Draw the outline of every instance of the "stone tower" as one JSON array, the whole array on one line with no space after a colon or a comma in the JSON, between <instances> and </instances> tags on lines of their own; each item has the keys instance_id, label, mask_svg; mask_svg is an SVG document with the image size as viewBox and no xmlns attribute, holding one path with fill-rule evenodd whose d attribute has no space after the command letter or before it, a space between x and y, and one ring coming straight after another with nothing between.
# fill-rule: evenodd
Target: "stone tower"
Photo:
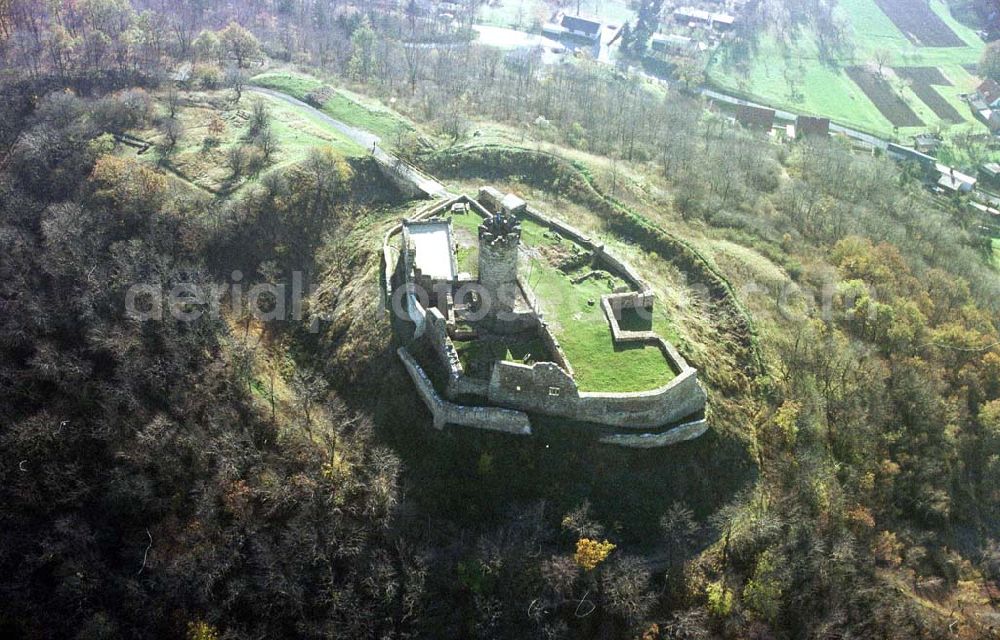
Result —
<instances>
[{"instance_id":1,"label":"stone tower","mask_svg":"<svg viewBox=\"0 0 1000 640\"><path fill-rule=\"evenodd\" d=\"M513 324L509 314L513 311L518 289L517 276L518 251L520 243L521 229L515 215L508 210L502 209L486 220L478 229L479 249L479 283L482 288L483 302L487 307L484 322L495 329L502 330L504 326Z\"/></svg>"}]
</instances>

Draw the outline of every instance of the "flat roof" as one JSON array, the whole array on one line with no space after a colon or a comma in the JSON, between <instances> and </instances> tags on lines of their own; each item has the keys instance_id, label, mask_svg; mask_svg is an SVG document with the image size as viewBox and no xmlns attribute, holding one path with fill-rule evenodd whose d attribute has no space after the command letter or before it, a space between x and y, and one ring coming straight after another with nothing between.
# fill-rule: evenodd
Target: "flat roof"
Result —
<instances>
[{"instance_id":1,"label":"flat roof","mask_svg":"<svg viewBox=\"0 0 1000 640\"><path fill-rule=\"evenodd\" d=\"M415 252L414 265L423 274L434 280L453 280L456 276L452 254L452 248L450 226L449 222L409 222L405 224Z\"/></svg>"}]
</instances>

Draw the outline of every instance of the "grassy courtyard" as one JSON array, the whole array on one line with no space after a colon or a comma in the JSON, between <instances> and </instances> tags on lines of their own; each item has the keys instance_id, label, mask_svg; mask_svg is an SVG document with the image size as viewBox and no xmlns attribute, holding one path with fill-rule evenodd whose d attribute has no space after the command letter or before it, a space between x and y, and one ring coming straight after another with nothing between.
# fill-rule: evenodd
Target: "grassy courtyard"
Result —
<instances>
[{"instance_id":1,"label":"grassy courtyard","mask_svg":"<svg viewBox=\"0 0 1000 640\"><path fill-rule=\"evenodd\" d=\"M556 264L575 264L582 248L530 220L522 220L522 253L520 271L524 280L537 296L546 320L563 348L574 370L575 377L581 391L610 391L623 392L647 390L664 385L675 376L658 348L642 345L621 347L614 345L608 323L600 305L601 296L611 293L622 281L605 272L576 283L572 281L591 271L591 266L582 264L565 271ZM472 212L453 216L453 224L459 232L471 233L473 238L482 218ZM652 327L662 335L669 336L669 321L659 309L652 319ZM467 262L461 269L476 273L475 267ZM470 255L459 248L460 264Z\"/></svg>"},{"instance_id":2,"label":"grassy courtyard","mask_svg":"<svg viewBox=\"0 0 1000 640\"><path fill-rule=\"evenodd\" d=\"M969 108L958 96L975 88L979 81L966 69L977 62L984 44L973 30L955 21L941 0L931 0L930 8L964 45L956 47L922 47L911 42L873 0L840 0L838 14L848 24L850 47L824 60L821 56L817 36L811 26L800 28L789 41L780 41L774 33L761 33L751 60L742 72L725 45L716 52L707 70L710 81L721 88L757 99L767 104L792 111L830 117L837 122L888 137L897 133L901 137L940 126L953 126L917 96L911 83L891 68L936 67L951 85L933 85L933 90L963 118L960 127L986 131L973 117ZM891 52L883 70L889 86L916 115L925 126L901 127L896 131L891 121L847 74L847 68L871 66L880 51Z\"/></svg>"},{"instance_id":3,"label":"grassy courtyard","mask_svg":"<svg viewBox=\"0 0 1000 640\"><path fill-rule=\"evenodd\" d=\"M383 139L390 140L402 131L412 130L413 126L398 114L385 108L371 100L342 88L337 88L332 91L331 96L320 108L325 114L347 124L377 135ZM304 101L309 93L324 86L324 82L312 76L291 71L269 71L253 77L250 82L254 85L282 92Z\"/></svg>"}]
</instances>

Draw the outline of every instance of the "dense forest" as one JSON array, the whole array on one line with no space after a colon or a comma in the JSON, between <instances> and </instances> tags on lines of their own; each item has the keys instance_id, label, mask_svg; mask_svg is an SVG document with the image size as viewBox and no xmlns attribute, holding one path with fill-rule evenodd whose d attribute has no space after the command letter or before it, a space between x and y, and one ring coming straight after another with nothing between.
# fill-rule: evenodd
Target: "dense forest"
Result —
<instances>
[{"instance_id":1,"label":"dense forest","mask_svg":"<svg viewBox=\"0 0 1000 640\"><path fill-rule=\"evenodd\" d=\"M1000 278L978 216L961 201L931 197L912 170L834 139L781 145L739 128L701 99L588 60L547 67L536 52L506 53L466 42L478 1L462 2L455 24L441 25L412 3L307 0L0 2L0 408L0 634L15 638L756 638L995 638L1000 575ZM270 113L243 93L252 75L283 64L390 104L416 124L386 143L398 154L455 183L487 179L549 198L619 241L640 247L668 284L684 292L690 264L661 250L650 229L684 238L694 249L738 245L740 260L714 253L705 261L727 284L730 307L747 310L753 327L736 326L721 303L685 301L692 321L679 346L705 376L712 434L666 453L608 451L598 446L549 443L509 443L494 436L432 433L368 293L378 287L380 234L412 206L368 159L318 147L296 163L275 165ZM159 162L123 152L131 131L158 130L155 154L167 159L182 132L175 114L197 92L212 92L246 109L249 133L230 169L249 185L231 195L190 188ZM247 287L302 274L313 285L300 320L268 321L235 312L143 323L125 309L130 286L230 285L237 270ZM493 127L504 142L479 145Z\"/></svg>"}]
</instances>

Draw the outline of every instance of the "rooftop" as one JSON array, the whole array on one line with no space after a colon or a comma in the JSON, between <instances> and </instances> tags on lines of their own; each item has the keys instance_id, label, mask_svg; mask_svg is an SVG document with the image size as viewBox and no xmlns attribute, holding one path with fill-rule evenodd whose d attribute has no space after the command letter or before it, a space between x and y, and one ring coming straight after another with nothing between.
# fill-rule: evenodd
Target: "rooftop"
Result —
<instances>
[{"instance_id":1,"label":"rooftop","mask_svg":"<svg viewBox=\"0 0 1000 640\"><path fill-rule=\"evenodd\" d=\"M601 21L595 18L590 18L579 16L564 15L562 19L562 26L570 30L585 33L589 35L597 35L602 27Z\"/></svg>"},{"instance_id":2,"label":"rooftop","mask_svg":"<svg viewBox=\"0 0 1000 640\"><path fill-rule=\"evenodd\" d=\"M704 10L691 7L682 7L674 10L674 16L708 22L731 25L735 22L735 17L728 14L708 12Z\"/></svg>"}]
</instances>

